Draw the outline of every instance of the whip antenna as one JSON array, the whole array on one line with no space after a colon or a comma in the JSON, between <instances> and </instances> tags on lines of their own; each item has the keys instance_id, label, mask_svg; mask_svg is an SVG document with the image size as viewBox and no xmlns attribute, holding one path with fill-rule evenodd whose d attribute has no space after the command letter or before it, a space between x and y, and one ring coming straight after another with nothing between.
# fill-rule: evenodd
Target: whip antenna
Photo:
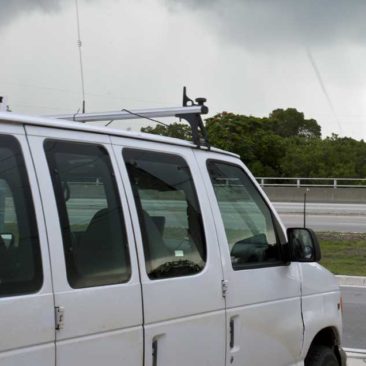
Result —
<instances>
[{"instance_id":1,"label":"whip antenna","mask_svg":"<svg viewBox=\"0 0 366 366\"><path fill-rule=\"evenodd\" d=\"M82 96L82 113L85 113L85 96L84 75L83 66L82 49L82 45L80 27L79 11L78 0L75 0L76 15L77 25L77 33L78 37L77 44L79 51L80 71L81 80Z\"/></svg>"}]
</instances>

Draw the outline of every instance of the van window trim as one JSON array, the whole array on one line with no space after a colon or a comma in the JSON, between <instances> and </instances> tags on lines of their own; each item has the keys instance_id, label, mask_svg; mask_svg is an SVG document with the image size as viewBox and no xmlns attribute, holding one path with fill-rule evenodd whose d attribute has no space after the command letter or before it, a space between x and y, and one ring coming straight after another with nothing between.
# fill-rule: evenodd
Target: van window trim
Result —
<instances>
[{"instance_id":1,"label":"van window trim","mask_svg":"<svg viewBox=\"0 0 366 366\"><path fill-rule=\"evenodd\" d=\"M35 251L33 257L33 264L35 267L35 271L36 277L32 280L36 282L31 290L24 291L24 288L28 285L23 283L21 290L16 292L8 292L0 295L0 299L5 298L34 295L41 292L44 285L45 275L44 276L43 254L37 214L36 213L36 206L34 200L34 194L31 186L31 182L28 171L29 167L26 162L24 150L21 141L17 138L17 134L0 133L0 139L6 139L5 143L11 151L16 153L15 159L20 161L23 165L24 169L18 169L18 173L21 179L26 180L25 191L25 207L27 207L29 224L31 227L31 233L36 237L36 241L33 245L32 251ZM15 210L16 217L18 222L18 210ZM33 163L30 169L34 169ZM37 187L35 188L39 189L37 181Z\"/></svg>"},{"instance_id":2,"label":"van window trim","mask_svg":"<svg viewBox=\"0 0 366 366\"><path fill-rule=\"evenodd\" d=\"M131 191L133 201L131 202L136 213L137 219L137 229L134 224L134 230L139 232L141 240L141 246L143 253L142 262L143 260L143 266L148 281L153 282L166 281L189 277L194 277L199 276L206 272L208 268L209 252L209 246L207 242L207 231L204 219L204 215L202 209L202 205L197 190L197 183L192 172L191 166L188 162L185 155L179 152L165 151L160 148L156 148L156 145L161 142L150 140L146 140L154 145L148 148L139 146L137 147L130 145L123 145L113 144L120 147L120 155L122 158L123 166L126 172L126 176L128 180L126 183ZM158 154L169 155L181 158L187 166L192 180L194 193L200 212L201 216L202 228L204 236L205 254L205 259L204 266L200 272L182 276L154 279L150 277L147 270L148 266L146 261L145 252L144 236L145 226L141 224L140 209L142 213L142 206L141 201L136 199L136 188L131 182L124 156L124 151L130 150L155 153ZM188 148L188 151L192 151L190 146L177 146L180 147ZM141 267L139 262L139 269L141 272Z\"/></svg>"},{"instance_id":3,"label":"van window trim","mask_svg":"<svg viewBox=\"0 0 366 366\"><path fill-rule=\"evenodd\" d=\"M91 142L80 141L79 139L69 139L57 137L46 137L43 141L43 151L47 162L47 166L50 179L52 192L54 196L58 221L58 226L62 241L62 248L64 255L63 259L65 267L65 276L67 285L74 290L81 290L95 288L100 288L114 286L129 285L133 277L133 268L131 254L131 245L128 234L128 224L125 212L123 208L123 203L119 185L116 176L120 174L118 166L114 167L113 162L115 158L113 151L111 152L106 148L105 143L99 141ZM99 285L99 284L90 286L74 287L69 280L67 268L67 254L65 248L64 234L62 228L62 219L70 225L67 215L67 211L66 200L61 201L62 210L60 213L57 195L61 193L60 198L64 194L57 183L57 191L53 183L51 167L49 165L46 150L46 144L51 141L68 144L99 147L108 156L108 160L112 181L120 206L122 219L121 224L126 240L126 255L128 259L129 276L122 282ZM71 231L67 234L70 235Z\"/></svg>"},{"instance_id":4,"label":"van window trim","mask_svg":"<svg viewBox=\"0 0 366 366\"><path fill-rule=\"evenodd\" d=\"M212 183L210 174L209 169L209 163L215 163L224 164L238 168L241 170L252 184L253 187L258 194L269 211L276 239L276 244L279 245L280 259L269 264L263 263L255 264L257 263L250 264L250 263L241 265L242 268L234 268L231 262L231 269L236 272L238 271L265 268L278 267L290 265L287 261L285 251L285 247L287 243L286 237L279 222L275 216L273 211L269 205L265 196L258 188L246 171L240 164L234 163L230 161L217 159L218 158L206 158L206 167L210 185L211 185L217 205L220 213L220 217L223 229L224 229L226 245L227 249L229 248L226 231L218 201L213 184ZM230 251L228 251L229 257L230 255Z\"/></svg>"}]
</instances>

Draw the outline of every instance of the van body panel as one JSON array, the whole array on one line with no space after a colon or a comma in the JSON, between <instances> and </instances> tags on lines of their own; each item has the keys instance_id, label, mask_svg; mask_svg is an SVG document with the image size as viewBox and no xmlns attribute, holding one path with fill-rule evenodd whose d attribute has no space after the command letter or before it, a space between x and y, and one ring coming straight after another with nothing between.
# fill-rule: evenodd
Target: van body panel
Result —
<instances>
[{"instance_id":1,"label":"van body panel","mask_svg":"<svg viewBox=\"0 0 366 366\"><path fill-rule=\"evenodd\" d=\"M340 290L333 275L317 263L285 263L282 248L286 241L286 233L281 220L256 180L243 163L233 154L215 149L197 149L192 143L175 139L72 122L0 112L0 135L13 136L21 148L38 232L43 281L36 292L8 294L1 287L0 306L0 364L6 366L121 366L175 366L198 365L223 366L302 365L315 336L324 329L330 330L336 344L340 344L342 331ZM0 256L6 259L13 240L6 232L19 221L18 211L9 215L9 207L16 207L18 198L11 202L10 178L6 177L6 161L0 165ZM94 266L93 278L80 263L80 253L87 253ZM15 280L3 259L0 281ZM170 254L152 257L152 243L162 245ZM120 266L113 267L114 260L104 253L116 253ZM126 277L110 280L122 268ZM27 231L18 229L19 243L29 243L19 233ZM70 274L79 272L81 280L78 284ZM98 248L92 247L94 231ZM61 309L61 318L56 315L55 308ZM97 226L106 219L109 226ZM63 148L47 147L49 142ZM18 219L10 224L10 215ZM88 244L82 252L79 245ZM186 264L185 272L178 266ZM122 225L125 231L117 234ZM99 274L103 280L95 282ZM101 264L107 264L104 273Z\"/></svg>"},{"instance_id":2,"label":"van body panel","mask_svg":"<svg viewBox=\"0 0 366 366\"><path fill-rule=\"evenodd\" d=\"M229 353L233 360L232 364L239 365L265 365L276 356L276 365L296 365L300 358L301 345L302 341L301 323L296 315L301 311L299 303L296 299L285 299L278 301L272 301L268 303L259 303L227 310L227 316L229 321L233 321L235 325L235 342ZM247 352L254 349L262 351L257 351Z\"/></svg>"},{"instance_id":3,"label":"van body panel","mask_svg":"<svg viewBox=\"0 0 366 366\"><path fill-rule=\"evenodd\" d=\"M143 345L140 326L139 327L109 332L108 336L102 333L76 339L59 341L57 347L59 354L58 359L58 363L62 365L75 366L80 366L85 359L85 354L88 353L88 366L113 365L142 365L143 354L142 351ZM122 348L124 352L116 351Z\"/></svg>"},{"instance_id":4,"label":"van body panel","mask_svg":"<svg viewBox=\"0 0 366 366\"><path fill-rule=\"evenodd\" d=\"M332 273L318 263L301 263L300 267L302 279L302 295L305 296L316 294L325 293L333 291L339 291L339 287L337 283L336 279Z\"/></svg>"},{"instance_id":5,"label":"van body panel","mask_svg":"<svg viewBox=\"0 0 366 366\"><path fill-rule=\"evenodd\" d=\"M341 295L339 287L333 274L317 263L301 263L300 267L302 278L302 307L304 323L306 331L304 336L304 344L302 354L304 358L307 353L312 341L318 332L326 328L332 328L336 334L335 336L339 344L341 344L343 326L342 325Z\"/></svg>"},{"instance_id":6,"label":"van body panel","mask_svg":"<svg viewBox=\"0 0 366 366\"><path fill-rule=\"evenodd\" d=\"M54 343L49 343L30 347L22 348L18 348L14 350L3 352L0 353L0 364L3 366L48 366L55 365L55 347Z\"/></svg>"},{"instance_id":7,"label":"van body panel","mask_svg":"<svg viewBox=\"0 0 366 366\"><path fill-rule=\"evenodd\" d=\"M143 337L142 328L142 304L134 241L134 237L131 226L122 183L117 168L108 136L93 134L78 133L55 129L27 126L28 137L38 175L44 206L46 221L49 232L50 251L52 267L55 273L53 277L55 298L55 305L64 309L64 323L62 328L56 332L56 366L67 366L75 364L87 364L93 365L107 354L113 355L104 359L103 365L108 366L120 365L121 360L131 360L130 365L141 365L143 355L142 342ZM91 144L100 146L107 151L114 171L110 173L115 177L117 184L122 206L129 248L131 267L131 276L127 283L80 288L71 288L66 275L65 256L56 200L44 148L44 142L48 139L87 144ZM131 348L131 340L138 340L137 344ZM90 205L96 204L92 199Z\"/></svg>"},{"instance_id":8,"label":"van body panel","mask_svg":"<svg viewBox=\"0 0 366 366\"><path fill-rule=\"evenodd\" d=\"M46 232L38 186L23 126L0 123L1 135L15 137L20 146L25 164L26 172L32 196L32 201L36 218L41 254L43 278L42 288L35 293L13 296L0 297L0 327L1 331L0 352L0 365L14 365L45 366L53 365L55 361L55 342L54 303Z\"/></svg>"},{"instance_id":9,"label":"van body panel","mask_svg":"<svg viewBox=\"0 0 366 366\"><path fill-rule=\"evenodd\" d=\"M302 357L305 357L315 336L324 329L329 328L333 330L336 341L338 345L341 344L342 332L342 318L341 309L338 305L340 302L340 291L335 291L333 292L328 292L305 296L302 298L303 302L302 307L303 311L304 323L306 331L304 335L304 344L302 352Z\"/></svg>"},{"instance_id":10,"label":"van body panel","mask_svg":"<svg viewBox=\"0 0 366 366\"><path fill-rule=\"evenodd\" d=\"M288 265L265 266L260 268L248 268L241 270L234 270L231 261L227 238L219 206L217 200L210 200L211 207L215 221L215 226L220 245L221 253L223 260L224 276L228 286L226 301L228 333L232 332L233 336L227 342L227 365L261 365L273 363L273 355L276 354L276 365L296 365L300 360L301 348L304 330L301 314L301 286L299 269L297 263L292 263ZM237 159L209 152L195 151L201 174L209 196L216 196L207 169L207 162L211 159L239 167L252 179L245 166ZM247 352L259 348L262 352ZM258 188L256 181L251 179L252 183ZM223 210L226 207L222 204Z\"/></svg>"},{"instance_id":11,"label":"van body panel","mask_svg":"<svg viewBox=\"0 0 366 366\"><path fill-rule=\"evenodd\" d=\"M112 137L115 153L120 166L123 181L130 181L122 155L122 150L128 148L174 155L183 158L189 167L199 201L205 232L207 251L207 259L204 269L197 274L179 277L151 280L147 275L144 257L144 253L138 215L134 198L132 187L126 185L126 191L130 207L132 220L134 225L139 259L143 295L145 331L145 366L151 365L152 344L155 340L158 348L157 355L157 365L169 366L173 363L177 366L184 365L188 363L198 365L204 360L207 365L223 365L225 358L225 303L222 293L222 273L220 255L217 241L211 212L204 187L201 182L199 173L192 150L174 146L163 146L143 141L139 142L121 138ZM206 351L212 348L213 340L215 345L215 352L210 353Z\"/></svg>"},{"instance_id":12,"label":"van body panel","mask_svg":"<svg viewBox=\"0 0 366 366\"><path fill-rule=\"evenodd\" d=\"M239 333L235 337L236 346L230 352L236 361L235 365L261 365L269 363L275 353L276 355L276 364L285 366L294 364L299 361L303 336L303 325L301 315L300 290L293 285L293 278L297 272L296 264L291 266L256 269L232 272L228 277L227 314L228 322L232 319L238 323ZM248 349L253 349L260 346L266 352L247 352ZM258 275L265 277L263 281L258 279Z\"/></svg>"},{"instance_id":13,"label":"van body panel","mask_svg":"<svg viewBox=\"0 0 366 366\"><path fill-rule=\"evenodd\" d=\"M152 345L155 340L158 345L157 356L157 364L160 365L225 365L225 359L224 348L225 338L222 329L225 329L225 313L222 311L218 311L180 318L153 324L149 324L145 326L146 340L145 365L153 365L153 358Z\"/></svg>"}]
</instances>

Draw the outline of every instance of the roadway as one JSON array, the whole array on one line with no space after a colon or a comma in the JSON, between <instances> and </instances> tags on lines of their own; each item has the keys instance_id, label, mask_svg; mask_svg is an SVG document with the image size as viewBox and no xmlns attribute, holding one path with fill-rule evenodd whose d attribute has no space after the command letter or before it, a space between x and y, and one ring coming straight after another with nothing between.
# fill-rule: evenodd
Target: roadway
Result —
<instances>
[{"instance_id":1,"label":"roadway","mask_svg":"<svg viewBox=\"0 0 366 366\"><path fill-rule=\"evenodd\" d=\"M352 232L366 232L366 204L336 204L308 203L306 206L306 226L318 231ZM298 203L274 202L273 204L286 227L290 227L303 226L304 217L303 210L303 203Z\"/></svg>"},{"instance_id":2,"label":"roadway","mask_svg":"<svg viewBox=\"0 0 366 366\"><path fill-rule=\"evenodd\" d=\"M323 215L307 215L306 220L306 226L313 229L315 231L353 232L358 232L362 233L366 232L366 216L347 216L339 215L341 216ZM281 218L286 227L303 227L303 215L295 214L286 214L280 213Z\"/></svg>"},{"instance_id":3,"label":"roadway","mask_svg":"<svg viewBox=\"0 0 366 366\"><path fill-rule=\"evenodd\" d=\"M313 214L321 214L344 215L366 215L366 204L355 204L333 203L320 203L308 202L306 205L306 212ZM302 202L273 202L274 205L279 212L298 213L303 213L304 206Z\"/></svg>"},{"instance_id":4,"label":"roadway","mask_svg":"<svg viewBox=\"0 0 366 366\"><path fill-rule=\"evenodd\" d=\"M342 342L344 347L356 349L366 349L366 287L341 287L341 290L343 298L343 338Z\"/></svg>"}]
</instances>

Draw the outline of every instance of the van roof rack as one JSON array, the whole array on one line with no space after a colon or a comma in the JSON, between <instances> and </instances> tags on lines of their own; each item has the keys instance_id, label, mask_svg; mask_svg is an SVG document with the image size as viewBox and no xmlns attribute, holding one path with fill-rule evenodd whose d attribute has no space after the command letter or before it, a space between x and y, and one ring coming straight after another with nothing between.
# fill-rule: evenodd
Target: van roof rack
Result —
<instances>
[{"instance_id":1,"label":"van roof rack","mask_svg":"<svg viewBox=\"0 0 366 366\"><path fill-rule=\"evenodd\" d=\"M118 111L91 113L78 113L47 116L47 117L80 122L92 122L99 121L136 119L143 118L150 119L162 117L175 117L186 120L190 124L192 131L192 142L199 147L203 146L210 148L206 130L203 123L201 115L208 113L208 108L205 104L206 100L205 98L196 98L194 101L187 96L186 87L183 87L183 107L177 107L132 110L123 109Z\"/></svg>"},{"instance_id":2,"label":"van roof rack","mask_svg":"<svg viewBox=\"0 0 366 366\"><path fill-rule=\"evenodd\" d=\"M9 112L9 108L8 104L7 97L3 96L0 96L0 111L3 112Z\"/></svg>"}]
</instances>

